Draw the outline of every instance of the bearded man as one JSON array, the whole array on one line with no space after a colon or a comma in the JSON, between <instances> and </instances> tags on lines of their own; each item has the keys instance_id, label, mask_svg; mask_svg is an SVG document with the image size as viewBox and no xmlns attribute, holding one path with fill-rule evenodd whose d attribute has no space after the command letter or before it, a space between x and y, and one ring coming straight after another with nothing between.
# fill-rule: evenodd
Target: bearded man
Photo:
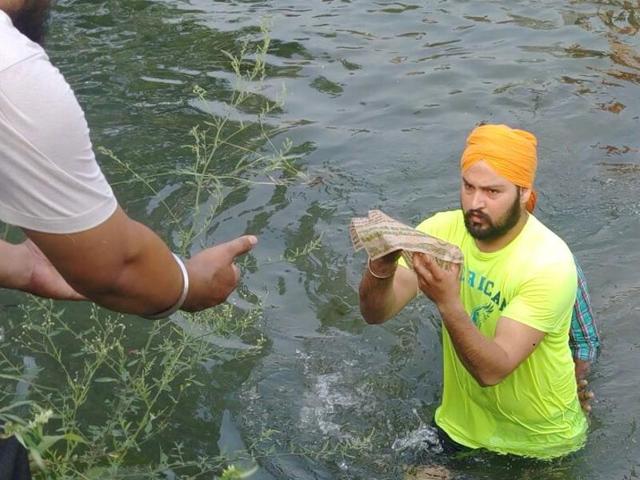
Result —
<instances>
[{"instance_id":1,"label":"bearded man","mask_svg":"<svg viewBox=\"0 0 640 480\"><path fill-rule=\"evenodd\" d=\"M444 370L442 402L435 412L434 424L437 429L439 446L446 452L481 448L500 453L542 458L566 455L582 447L586 439L587 420L578 395L575 368L569 344L569 333L577 287L577 273L573 257L565 242L538 220L532 213L537 198L533 186L537 164L536 139L531 133L501 125L481 125L470 133L461 160L461 209L437 214L418 225L417 229L458 246L465 256L462 269L445 270L426 255L414 254L415 273L405 267L397 252L368 263L360 285L360 309L367 323L382 323L397 313L420 292L433 301L442 317L443 365Z\"/></svg>"},{"instance_id":2,"label":"bearded man","mask_svg":"<svg viewBox=\"0 0 640 480\"><path fill-rule=\"evenodd\" d=\"M73 300L88 299L113 310L141 315L151 319L166 317L181 309L189 311L201 310L222 303L235 288L239 280L239 271L234 262L236 257L252 249L258 239L249 235L203 250L186 261L177 257L153 231L128 217L121 208L95 159L84 115L71 89L60 73L50 62L42 47L50 0L0 0L0 221L20 227L28 238L22 243L14 245L0 240L0 288L13 288L49 298ZM30 477L27 456L23 447L13 438L0 441L0 479L22 480Z\"/></svg>"}]
</instances>

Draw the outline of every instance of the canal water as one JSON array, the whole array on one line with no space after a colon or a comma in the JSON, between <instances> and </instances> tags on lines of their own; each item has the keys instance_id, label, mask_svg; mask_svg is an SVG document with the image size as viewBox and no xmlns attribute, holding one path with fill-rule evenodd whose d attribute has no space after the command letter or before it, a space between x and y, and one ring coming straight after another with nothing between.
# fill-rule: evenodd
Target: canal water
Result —
<instances>
[{"instance_id":1,"label":"canal water","mask_svg":"<svg viewBox=\"0 0 640 480\"><path fill-rule=\"evenodd\" d=\"M273 1L153 0L60 0L54 11L48 45L50 55L74 89L85 110L95 146L106 148L144 177L154 178L154 194L106 155L98 156L124 207L135 218L150 225L175 246L178 240L158 203L169 202L187 223L199 221L184 199L192 200L192 185L154 174L180 169L194 161L189 130L213 117L229 115L236 121L255 121L259 105L230 110L228 97L238 87L226 52L238 53L243 42L259 43L262 25L267 25L270 42L264 79L247 85L265 102L284 100L264 117L272 131L270 142L242 137L256 152L273 153L291 141L291 160L299 172L283 183L281 172L258 174L251 183L227 197L203 233L188 246L191 252L248 232L260 236L260 243L244 264L242 286L230 301L242 307L248 298L259 299L263 308L257 327L264 339L262 354L218 363L172 423L171 433L182 441L188 455L251 455L259 468L253 479L402 479L405 465L414 461L391 448L396 440L406 440L431 419L441 394L440 322L431 303L421 298L383 326L366 326L358 311L357 288L365 257L352 251L348 235L349 220L376 207L412 225L435 212L458 207L458 162L467 133L479 122L508 123L534 132L539 140L538 217L566 240L585 269L604 348L590 380L596 395L586 448L568 458L546 463L480 453L446 462L453 479L631 479L640 475L638 360L640 353L640 139L640 3L633 1L450 1L405 2L350 0ZM222 154L216 161L223 170L233 161ZM192 92L196 85L208 91L205 101ZM198 203L205 208L216 200L204 194Z\"/></svg>"}]
</instances>

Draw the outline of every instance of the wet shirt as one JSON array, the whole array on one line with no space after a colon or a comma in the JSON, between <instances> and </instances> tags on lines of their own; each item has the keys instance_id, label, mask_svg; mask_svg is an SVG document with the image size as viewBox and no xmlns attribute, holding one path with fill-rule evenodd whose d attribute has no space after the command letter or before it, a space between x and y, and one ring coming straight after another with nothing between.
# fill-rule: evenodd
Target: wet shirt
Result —
<instances>
[{"instance_id":1,"label":"wet shirt","mask_svg":"<svg viewBox=\"0 0 640 480\"><path fill-rule=\"evenodd\" d=\"M14 28L10 18L0 10L0 221L34 230L51 233L70 233L89 229L102 223L115 211L117 204L113 193L96 162L85 117L71 89L60 73L50 62L44 50Z\"/></svg>"},{"instance_id":2,"label":"wet shirt","mask_svg":"<svg viewBox=\"0 0 640 480\"><path fill-rule=\"evenodd\" d=\"M500 251L489 253L480 251L466 229L461 211L439 213L420 224L418 229L459 246L465 257L461 280L461 298L466 311L479 330L488 338L494 337L498 319L504 316L545 332L545 337L529 357L498 385L482 388L460 362L448 333L443 328L443 356L444 382L442 402L435 414L436 423L456 442L472 448L486 448L496 452L545 458L563 455L579 449L586 439L587 423L578 400L573 361L569 346L569 329L577 286L577 275L571 252L563 241L531 215L519 236Z\"/></svg>"}]
</instances>

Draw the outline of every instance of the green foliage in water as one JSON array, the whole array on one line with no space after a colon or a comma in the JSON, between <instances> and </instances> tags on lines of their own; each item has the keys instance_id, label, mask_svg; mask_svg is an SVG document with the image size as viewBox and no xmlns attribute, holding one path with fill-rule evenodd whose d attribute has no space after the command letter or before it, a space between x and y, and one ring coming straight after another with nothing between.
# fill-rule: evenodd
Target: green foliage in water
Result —
<instances>
[{"instance_id":1,"label":"green foliage in water","mask_svg":"<svg viewBox=\"0 0 640 480\"><path fill-rule=\"evenodd\" d=\"M244 294L251 307L242 309L227 304L196 314L184 314L153 323L112 313L94 306L79 315L75 310L73 316L57 303L31 297L19 306L20 315L8 322L0 341L0 419L4 424L2 437L14 436L28 449L36 479L207 478L217 475L224 479L247 478L253 471L241 471L218 454L196 456L179 442L167 441L181 407L189 398L189 394L202 386L198 379L208 363L222 363L259 355L265 343L259 329L262 307L254 295ZM266 118L280 107L281 100L272 101L259 94L265 75L265 57L269 47L269 35L264 27L261 41L252 50L246 42L234 53L226 53L232 70L237 80L223 114L213 114L190 130L192 164L156 173L155 177L142 174L109 149L98 150L116 163L129 179L117 189L141 184L158 199L162 178L181 183L181 193L175 201L160 200L170 220L168 228L177 250L185 254L208 229L231 194L256 183L284 184L306 178L296 167L291 141L286 140L278 147L271 141L282 129L267 124ZM282 259L292 261L316 247L284 253ZM207 91L198 85L193 91L199 103L207 105ZM33 366L25 365L25 359L33 359Z\"/></svg>"},{"instance_id":2,"label":"green foliage in water","mask_svg":"<svg viewBox=\"0 0 640 480\"><path fill-rule=\"evenodd\" d=\"M260 337L241 352L231 352L210 342L221 335L241 335L250 325L254 327L259 310L242 311L236 310L221 324L219 314L200 315L150 323L136 339L128 337L140 320L130 319L92 307L88 318L72 321L53 302L33 298L30 302L21 306L22 318L7 332L0 360L4 381L8 384L28 384L28 398L20 399L6 393L0 400L4 407L0 413L6 435L15 435L28 449L37 471L36 478L153 478L158 473L171 471L181 478L220 471L226 460L215 456L198 460L187 459L179 445L171 445L169 449L158 443L159 436L170 424L187 391L198 385L197 377L203 361L213 358L238 357L259 354L262 344ZM17 353L39 359L45 370L33 375L37 380L25 379L24 367L11 360ZM144 460L145 466L136 466L136 458L148 446L157 453L157 463Z\"/></svg>"}]
</instances>

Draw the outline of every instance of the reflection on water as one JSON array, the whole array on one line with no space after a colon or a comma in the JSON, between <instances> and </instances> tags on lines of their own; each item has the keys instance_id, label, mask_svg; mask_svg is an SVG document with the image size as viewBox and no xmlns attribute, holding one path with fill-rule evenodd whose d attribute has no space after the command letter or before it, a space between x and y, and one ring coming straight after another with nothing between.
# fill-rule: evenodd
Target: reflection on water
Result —
<instances>
[{"instance_id":1,"label":"reflection on water","mask_svg":"<svg viewBox=\"0 0 640 480\"><path fill-rule=\"evenodd\" d=\"M53 20L52 56L73 86L87 112L95 144L107 146L145 173L191 161L184 148L188 131L207 112L219 112L234 84L224 51L258 39L260 18L270 16L272 43L262 97L273 102L284 85L286 104L268 120L292 141L309 181L290 185L255 185L227 202L224 213L206 235L206 241L219 241L247 231L262 236L249 264L243 288L265 298L263 332L269 342L269 352L259 361L218 367L191 407L209 421L198 423L191 408L184 412L189 448L196 453L217 448L212 429L254 455L265 478L402 478L406 462L392 447L431 420L440 395L439 323L430 304L421 300L384 327L365 327L357 310L357 286L363 259L352 254L346 229L350 218L377 207L412 224L433 212L458 206L457 162L467 132L480 120L515 124L533 130L540 140L539 217L567 240L587 273L605 347L591 382L597 395L589 443L581 453L548 464L481 453L444 462L459 479L599 479L635 477L640 451L636 442L638 326L640 284L638 278L640 224L638 144L640 59L638 2L617 1L503 2L438 1L407 3L362 0L310 2L172 0L91 2L90 0L60 1ZM163 231L167 225L153 198L122 183L117 195L135 216ZM285 252L299 249L320 236L321 247L292 262L273 261ZM158 191L177 204L189 187L165 182ZM211 103L202 104L191 93L197 83L212 93ZM105 162L114 181L127 179Z\"/></svg>"}]
</instances>

